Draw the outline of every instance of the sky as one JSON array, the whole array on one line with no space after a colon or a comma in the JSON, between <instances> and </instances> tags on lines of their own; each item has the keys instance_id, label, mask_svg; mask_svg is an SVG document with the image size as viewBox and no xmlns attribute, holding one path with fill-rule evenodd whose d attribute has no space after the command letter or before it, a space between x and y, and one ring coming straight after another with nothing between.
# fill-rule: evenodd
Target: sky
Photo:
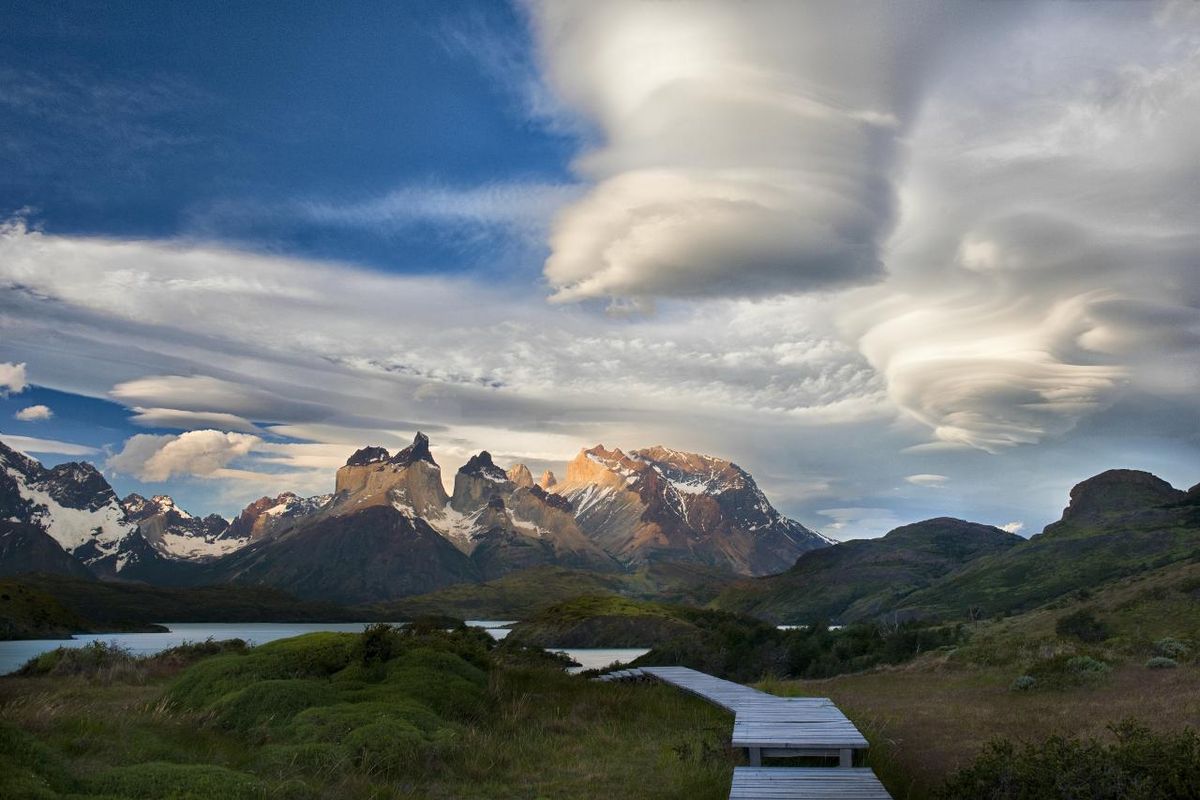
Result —
<instances>
[{"instance_id":1,"label":"sky","mask_svg":"<svg viewBox=\"0 0 1200 800\"><path fill-rule=\"evenodd\" d=\"M1058 517L1072 485L1107 468L1146 469L1184 489L1200 481L1200 3L1188 2L609 2L89 3L14 1L0 9L0 410L0 439L48 464L84 458L100 466L119 493L170 494L191 512L232 514L262 494L331 492L334 471L361 445L402 446L424 430L447 479L475 451L561 473L580 448L668 446L726 457L750 471L779 510L837 539L876 537L901 524L947 514L1033 534Z\"/></svg>"}]
</instances>

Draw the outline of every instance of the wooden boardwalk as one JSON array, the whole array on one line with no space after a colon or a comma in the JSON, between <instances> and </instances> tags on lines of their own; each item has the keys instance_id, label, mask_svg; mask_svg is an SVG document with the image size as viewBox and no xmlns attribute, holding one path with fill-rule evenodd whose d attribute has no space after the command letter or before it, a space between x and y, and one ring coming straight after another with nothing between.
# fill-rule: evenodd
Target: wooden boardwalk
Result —
<instances>
[{"instance_id":1,"label":"wooden boardwalk","mask_svg":"<svg viewBox=\"0 0 1200 800\"><path fill-rule=\"evenodd\" d=\"M599 680L657 679L700 697L734 714L732 747L746 749L751 767L736 768L729 800L891 800L889 796L870 769L852 768L854 751L867 749L867 740L829 698L782 698L685 667L645 667L617 671L601 676ZM761 768L762 756L773 757L815 756L838 758L839 768Z\"/></svg>"},{"instance_id":2,"label":"wooden boardwalk","mask_svg":"<svg viewBox=\"0 0 1200 800\"><path fill-rule=\"evenodd\" d=\"M752 768L740 767L735 769L729 800L891 800L890 796L869 768Z\"/></svg>"}]
</instances>

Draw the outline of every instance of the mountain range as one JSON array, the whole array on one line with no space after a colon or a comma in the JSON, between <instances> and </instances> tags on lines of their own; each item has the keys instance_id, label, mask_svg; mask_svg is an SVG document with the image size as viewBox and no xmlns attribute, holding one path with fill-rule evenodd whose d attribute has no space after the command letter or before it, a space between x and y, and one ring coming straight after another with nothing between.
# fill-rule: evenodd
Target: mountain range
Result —
<instances>
[{"instance_id":1,"label":"mountain range","mask_svg":"<svg viewBox=\"0 0 1200 800\"><path fill-rule=\"evenodd\" d=\"M305 499L289 492L251 502L232 522L217 515L193 516L163 495L146 498L134 493L120 500L96 467L75 461L49 469L0 443L0 574L37 571L169 585L232 583L282 588L303 598L349 603L382 601L460 584L489 580L532 567L556 566L593 572L627 572L653 562L693 563L732 574L765 575L788 568L802 552L828 546L831 541L776 512L747 471L724 459L656 447L624 453L599 446L580 451L560 483L550 471L536 481L526 465L497 466L487 451L475 455L455 473L452 493L447 493L426 436L418 432L411 445L394 454L381 447L365 447L353 453L336 473L333 493Z\"/></svg>"}]
</instances>

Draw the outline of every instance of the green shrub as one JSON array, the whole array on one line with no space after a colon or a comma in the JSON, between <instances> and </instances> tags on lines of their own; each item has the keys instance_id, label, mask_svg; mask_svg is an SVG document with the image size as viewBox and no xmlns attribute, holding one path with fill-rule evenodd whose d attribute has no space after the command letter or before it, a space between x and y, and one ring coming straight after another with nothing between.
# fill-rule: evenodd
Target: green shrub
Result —
<instances>
[{"instance_id":1,"label":"green shrub","mask_svg":"<svg viewBox=\"0 0 1200 800\"><path fill-rule=\"evenodd\" d=\"M354 756L356 764L368 774L395 775L415 765L422 757L429 743L417 728L409 723L398 720L382 720L356 729L345 738L345 745Z\"/></svg>"},{"instance_id":2,"label":"green shrub","mask_svg":"<svg viewBox=\"0 0 1200 800\"><path fill-rule=\"evenodd\" d=\"M1156 656L1149 659L1145 664L1146 668L1157 669L1170 669L1178 667L1178 662L1174 659L1162 656Z\"/></svg>"},{"instance_id":3,"label":"green shrub","mask_svg":"<svg viewBox=\"0 0 1200 800\"><path fill-rule=\"evenodd\" d=\"M1036 680L1033 676L1027 675L1021 675L1016 678L1012 685L1012 689L1018 691L1027 691L1033 689L1036 685Z\"/></svg>"},{"instance_id":4,"label":"green shrub","mask_svg":"<svg viewBox=\"0 0 1200 800\"><path fill-rule=\"evenodd\" d=\"M216 797L225 800L256 800L266 797L265 787L253 777L247 774L212 765L149 762L130 766L112 768L102 773L91 782L93 792L107 793L140 800L209 800Z\"/></svg>"},{"instance_id":5,"label":"green shrub","mask_svg":"<svg viewBox=\"0 0 1200 800\"><path fill-rule=\"evenodd\" d=\"M168 695L171 700L187 708L204 708L230 693L244 688L252 682L261 680L327 677L345 668L351 661L359 637L355 634L322 632L274 641L254 648L244 654L218 655L199 662L185 671L170 689Z\"/></svg>"},{"instance_id":6,"label":"green shrub","mask_svg":"<svg viewBox=\"0 0 1200 800\"><path fill-rule=\"evenodd\" d=\"M287 721L306 708L329 702L334 693L328 683L307 679L289 680L265 680L252 683L244 689L226 695L215 705L218 712L217 721L222 727L243 732L260 725L277 725Z\"/></svg>"},{"instance_id":7,"label":"green shrub","mask_svg":"<svg viewBox=\"0 0 1200 800\"><path fill-rule=\"evenodd\" d=\"M144 671L139 669L138 660L129 650L116 644L97 640L81 647L60 647L37 656L21 667L19 674L26 676L40 675L63 676L75 675L112 680L130 679L135 680L144 680Z\"/></svg>"},{"instance_id":8,"label":"green shrub","mask_svg":"<svg viewBox=\"0 0 1200 800\"><path fill-rule=\"evenodd\" d=\"M392 626L384 623L368 625L360 636L356 646L356 658L365 666L381 665L399 654L401 636L399 630Z\"/></svg>"},{"instance_id":9,"label":"green shrub","mask_svg":"<svg viewBox=\"0 0 1200 800\"><path fill-rule=\"evenodd\" d=\"M1155 734L1135 723L1126 722L1112 728L1116 741L1110 745L1091 739L1052 737L1043 742L1018 745L1002 738L989 743L973 763L952 775L934 795L940 800L1035 800L1059 798L1084 798L1098 800L1195 800L1195 787L1200 786L1200 737L1191 729L1169 734Z\"/></svg>"},{"instance_id":10,"label":"green shrub","mask_svg":"<svg viewBox=\"0 0 1200 800\"><path fill-rule=\"evenodd\" d=\"M341 742L353 731L378 722L393 721L402 721L431 736L446 726L446 722L428 709L410 700L398 700L346 703L309 708L296 715L287 732L288 739L299 742Z\"/></svg>"},{"instance_id":11,"label":"green shrub","mask_svg":"<svg viewBox=\"0 0 1200 800\"><path fill-rule=\"evenodd\" d=\"M1038 687L1053 689L1058 689L1083 685L1097 681L1103 677L1110 671L1110 667L1105 663L1087 655L1072 656L1064 654L1035 662L1028 670L1028 674L1034 678Z\"/></svg>"},{"instance_id":12,"label":"green shrub","mask_svg":"<svg viewBox=\"0 0 1200 800\"><path fill-rule=\"evenodd\" d=\"M353 764L353 753L342 744L330 742L301 742L303 743L273 744L262 747L258 752L254 768L267 776L282 777L294 774L298 771L328 775L339 775Z\"/></svg>"},{"instance_id":13,"label":"green shrub","mask_svg":"<svg viewBox=\"0 0 1200 800\"><path fill-rule=\"evenodd\" d=\"M1093 612L1089 610L1080 610L1063 617L1058 620L1055 627L1057 635L1065 637L1072 636L1086 643L1098 643L1111 637L1112 633L1111 628L1104 622L1096 618Z\"/></svg>"},{"instance_id":14,"label":"green shrub","mask_svg":"<svg viewBox=\"0 0 1200 800\"><path fill-rule=\"evenodd\" d=\"M1166 637L1155 642L1154 647L1154 651L1155 655L1165 657L1171 659L1178 659L1188 654L1189 648L1185 643L1171 637Z\"/></svg>"}]
</instances>

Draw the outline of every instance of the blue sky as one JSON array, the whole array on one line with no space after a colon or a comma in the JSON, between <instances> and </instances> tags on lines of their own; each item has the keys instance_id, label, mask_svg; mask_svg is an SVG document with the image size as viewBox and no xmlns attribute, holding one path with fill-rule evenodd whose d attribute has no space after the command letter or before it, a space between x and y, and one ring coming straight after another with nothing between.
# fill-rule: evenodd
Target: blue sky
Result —
<instances>
[{"instance_id":1,"label":"blue sky","mask_svg":"<svg viewBox=\"0 0 1200 800\"><path fill-rule=\"evenodd\" d=\"M833 4L532 0L516 3L7 3L0 18L0 436L49 463L83 456L102 466L119 492L172 493L190 511L232 513L261 494L329 492L334 469L359 445L401 446L422 428L448 476L477 450L557 471L584 446L670 446L727 456L750 470L780 509L836 537L876 536L901 523L946 513L1034 533L1057 516L1073 483L1112 466L1150 469L1183 488L1200 480L1200 230L1193 210L1200 204L1200 11L1191 3Z\"/></svg>"},{"instance_id":2,"label":"blue sky","mask_svg":"<svg viewBox=\"0 0 1200 800\"><path fill-rule=\"evenodd\" d=\"M521 13L502 3L359 3L351 12L336 3L104 3L9 3L0 58L7 86L0 132L6 141L2 200L7 213L31 207L31 217L60 233L136 237L215 236L256 248L355 262L390 271L438 273L482 269L486 242L417 220L383 229L316 224L299 210L306 203L369 204L401 186L435 189L513 183L556 184L572 182L567 166L577 142L529 118L515 89L498 80L491 60L531 51ZM531 279L540 275L537 255L527 260Z\"/></svg>"}]
</instances>

